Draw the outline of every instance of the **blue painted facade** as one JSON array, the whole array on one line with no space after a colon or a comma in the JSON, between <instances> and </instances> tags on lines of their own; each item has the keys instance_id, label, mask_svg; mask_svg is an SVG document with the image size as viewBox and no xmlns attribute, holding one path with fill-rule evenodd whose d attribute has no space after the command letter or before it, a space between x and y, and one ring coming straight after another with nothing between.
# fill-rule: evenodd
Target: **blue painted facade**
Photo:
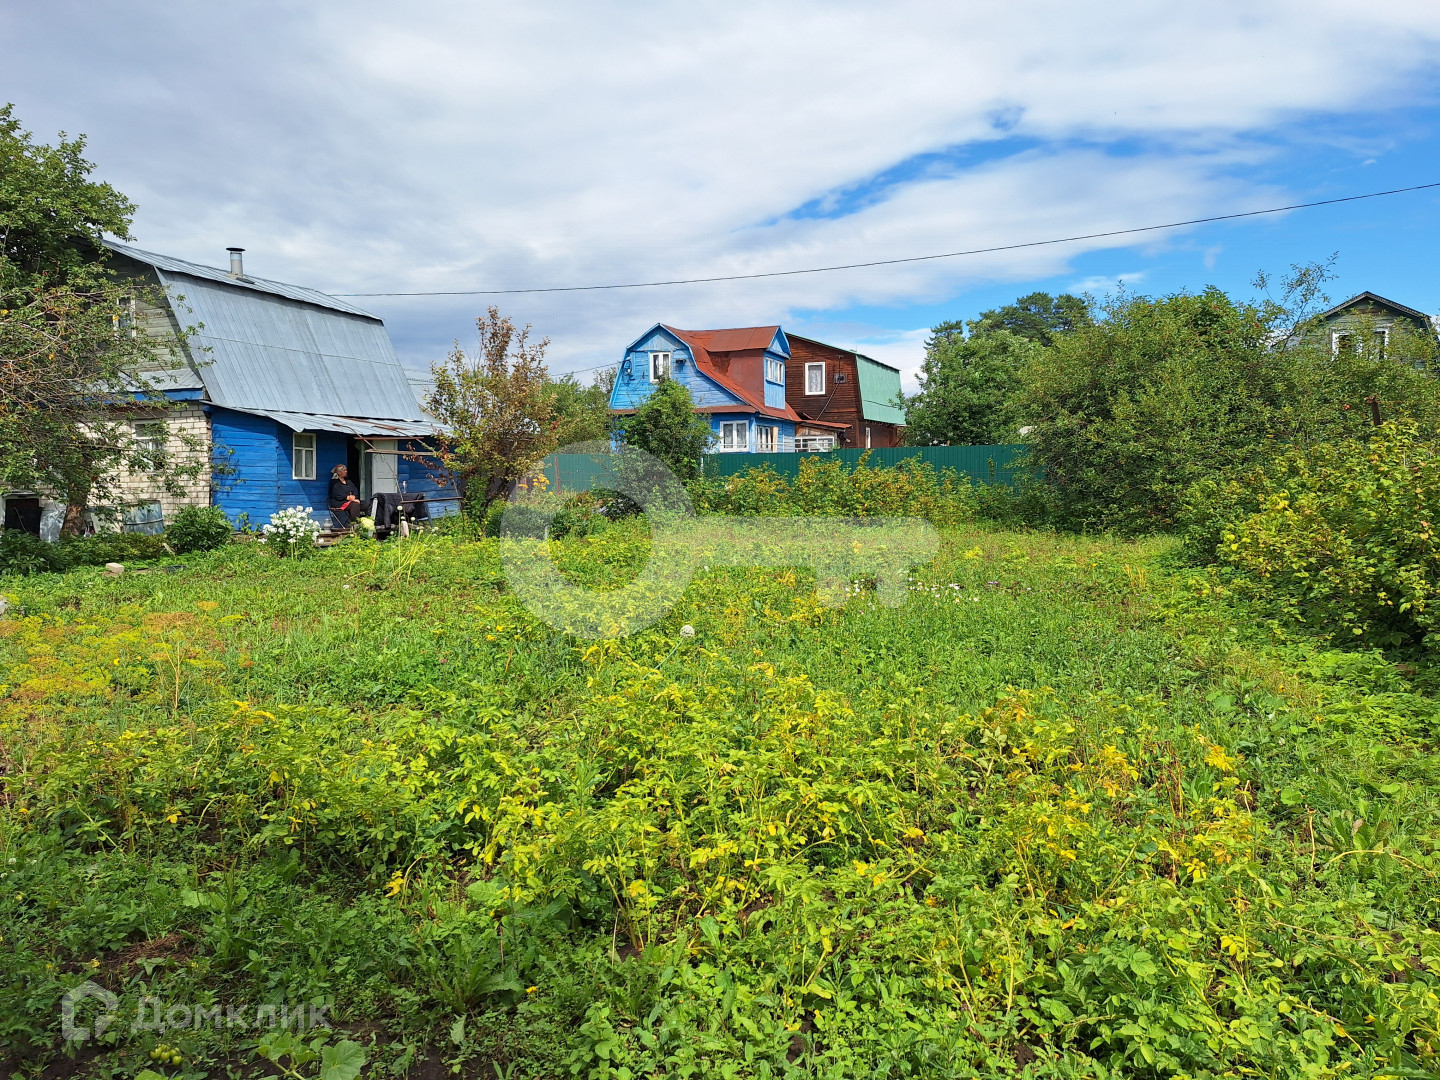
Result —
<instances>
[{"instance_id":1,"label":"blue painted facade","mask_svg":"<svg viewBox=\"0 0 1440 1080\"><path fill-rule=\"evenodd\" d=\"M315 479L305 480L294 479L294 430L270 418L212 406L208 410L211 426L212 457L214 464L213 500L238 527L246 523L256 528L268 522L272 513L296 506L312 508L312 517L327 527L332 523L327 507L331 471L335 465L347 464L358 486L357 462L365 449L363 441L338 432L314 431L316 447ZM453 485L440 486L434 481L426 464L396 457L398 489L408 495L422 494L436 500L457 495ZM459 511L455 501L435 501L430 508L431 516L442 516ZM425 446L424 439L397 439L398 449L421 451Z\"/></svg>"},{"instance_id":2,"label":"blue painted facade","mask_svg":"<svg viewBox=\"0 0 1440 1080\"><path fill-rule=\"evenodd\" d=\"M687 388L697 409L707 415L715 439L710 452L757 452L762 437L761 428L775 428L775 452L794 452L796 422L784 416L767 415L735 382L717 375L707 353L670 328L658 323L626 348L611 395L610 408L621 413L634 410L647 400L657 385L650 379L651 353L668 351L671 355L669 376ZM782 331L777 331L759 363L763 382L763 406L788 414L785 397L785 365L789 359L789 347ZM723 424L745 423L745 445L726 448L722 441ZM766 378L772 365L778 365L778 379Z\"/></svg>"}]
</instances>

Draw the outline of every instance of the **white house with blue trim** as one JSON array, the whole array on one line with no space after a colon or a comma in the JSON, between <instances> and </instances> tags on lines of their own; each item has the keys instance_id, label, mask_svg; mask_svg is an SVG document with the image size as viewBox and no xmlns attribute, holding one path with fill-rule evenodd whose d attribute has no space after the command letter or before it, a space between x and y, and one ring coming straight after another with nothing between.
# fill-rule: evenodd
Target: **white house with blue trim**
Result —
<instances>
[{"instance_id":1,"label":"white house with blue trim","mask_svg":"<svg viewBox=\"0 0 1440 1080\"><path fill-rule=\"evenodd\" d=\"M698 412L708 415L715 440L711 452L794 452L798 416L786 402L786 368L790 360L790 344L779 325L689 332L658 323L626 348L610 398L611 411L621 416L635 412L664 377L676 380L688 389Z\"/></svg>"}]
</instances>

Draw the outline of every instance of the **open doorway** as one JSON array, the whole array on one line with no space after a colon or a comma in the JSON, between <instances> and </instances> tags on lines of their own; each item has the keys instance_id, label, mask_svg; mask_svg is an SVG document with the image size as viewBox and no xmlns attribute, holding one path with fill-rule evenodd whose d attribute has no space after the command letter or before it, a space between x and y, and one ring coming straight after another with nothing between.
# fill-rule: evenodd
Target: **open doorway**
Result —
<instances>
[{"instance_id":1,"label":"open doorway","mask_svg":"<svg viewBox=\"0 0 1440 1080\"><path fill-rule=\"evenodd\" d=\"M358 440L361 463L359 485L362 499L369 500L376 494L399 492L399 456L397 439L368 439L362 443Z\"/></svg>"}]
</instances>

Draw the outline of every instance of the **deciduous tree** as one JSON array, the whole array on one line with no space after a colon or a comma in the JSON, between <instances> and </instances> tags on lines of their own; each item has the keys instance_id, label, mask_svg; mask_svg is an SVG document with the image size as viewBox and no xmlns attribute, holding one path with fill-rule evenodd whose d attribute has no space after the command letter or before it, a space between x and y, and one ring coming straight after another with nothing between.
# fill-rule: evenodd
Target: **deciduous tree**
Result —
<instances>
[{"instance_id":1,"label":"deciduous tree","mask_svg":"<svg viewBox=\"0 0 1440 1080\"><path fill-rule=\"evenodd\" d=\"M493 306L477 320L478 348L469 354L457 343L445 361L432 364L433 386L426 399L426 407L446 428L435 449L443 467L457 477L467 508L480 511L508 493L512 484L556 448L560 421L556 406L556 394L543 359L549 340L530 341L530 325L520 328Z\"/></svg>"},{"instance_id":2,"label":"deciduous tree","mask_svg":"<svg viewBox=\"0 0 1440 1080\"><path fill-rule=\"evenodd\" d=\"M149 416L169 405L148 380L164 362L152 339L132 325L137 303L158 298L111 272L100 239L105 232L126 240L135 205L109 185L90 179L94 166L82 156L86 140L61 137L55 147L37 143L6 106L0 107L0 489L40 491L66 502L65 532L78 532L86 506L93 501L119 502L121 467L143 471L176 491L196 466L171 462L136 440L128 417L140 411Z\"/></svg>"}]
</instances>

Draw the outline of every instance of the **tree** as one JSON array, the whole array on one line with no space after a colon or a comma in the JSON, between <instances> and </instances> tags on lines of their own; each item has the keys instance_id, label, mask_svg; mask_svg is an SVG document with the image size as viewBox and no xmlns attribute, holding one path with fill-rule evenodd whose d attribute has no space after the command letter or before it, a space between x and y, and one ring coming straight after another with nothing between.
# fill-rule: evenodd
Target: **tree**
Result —
<instances>
[{"instance_id":1,"label":"tree","mask_svg":"<svg viewBox=\"0 0 1440 1080\"><path fill-rule=\"evenodd\" d=\"M1046 346L1052 344L1056 336L1093 324L1093 318L1089 303L1083 299L1066 293L1055 297L1045 292L1034 292L1002 307L984 312L969 325L971 334L1002 330Z\"/></svg>"},{"instance_id":2,"label":"tree","mask_svg":"<svg viewBox=\"0 0 1440 1080\"><path fill-rule=\"evenodd\" d=\"M1028 438L1032 461L1056 494L1063 525L1135 533L1173 528L1187 488L1196 481L1239 474L1269 460L1284 447L1334 440L1356 434L1371 418L1365 399L1376 395L1390 419L1412 419L1431 432L1440 421L1440 387L1421 370L1366 349L1336 356L1315 344L1314 336L1295 329L1293 308L1267 300L1256 304L1237 302L1213 286L1198 295L1181 293L1161 298L1115 296L1101 310L1101 319L1057 336L1040 363L1028 365L1022 406L1035 429Z\"/></svg>"},{"instance_id":3,"label":"tree","mask_svg":"<svg viewBox=\"0 0 1440 1080\"><path fill-rule=\"evenodd\" d=\"M577 443L604 440L609 432L609 388L597 381L587 386L581 384L572 373L550 382L553 409L558 421L556 436L557 445L561 447Z\"/></svg>"},{"instance_id":4,"label":"tree","mask_svg":"<svg viewBox=\"0 0 1440 1080\"><path fill-rule=\"evenodd\" d=\"M135 206L109 185L89 179L94 166L83 157L85 138L67 140L63 134L55 147L37 144L6 105L0 108L0 487L53 494L66 502L64 532L79 532L86 506L94 499L112 500L119 495L119 467L141 470L179 491L178 467L136 440L128 416L141 411L148 416L169 404L146 377L164 363L152 339L132 324L138 304L159 299L109 270L100 237L107 232L126 240Z\"/></svg>"},{"instance_id":5,"label":"tree","mask_svg":"<svg viewBox=\"0 0 1440 1080\"><path fill-rule=\"evenodd\" d=\"M699 476L702 456L713 440L710 424L704 416L695 412L694 404L688 389L681 383L669 378L660 380L651 394L630 417L623 419L623 442L646 451L661 461L682 481L690 481Z\"/></svg>"},{"instance_id":6,"label":"tree","mask_svg":"<svg viewBox=\"0 0 1440 1080\"><path fill-rule=\"evenodd\" d=\"M507 495L512 484L556 448L560 419L556 411L556 395L543 359L549 340L529 341L530 326L519 329L492 305L485 316L477 318L478 352L468 355L457 342L446 360L432 365L433 386L426 398L426 408L447 430L437 439L436 453L443 467L457 478L467 509L482 511L494 501Z\"/></svg>"},{"instance_id":7,"label":"tree","mask_svg":"<svg viewBox=\"0 0 1440 1080\"><path fill-rule=\"evenodd\" d=\"M966 337L959 322L940 323L933 329L920 375L921 393L906 399L907 440L912 445L983 445L1010 442L1017 438L1017 428L1025 422L1018 398L1023 388L1023 371L1043 350L1038 343L1005 330L974 331L979 322L972 322L972 335Z\"/></svg>"}]
</instances>

